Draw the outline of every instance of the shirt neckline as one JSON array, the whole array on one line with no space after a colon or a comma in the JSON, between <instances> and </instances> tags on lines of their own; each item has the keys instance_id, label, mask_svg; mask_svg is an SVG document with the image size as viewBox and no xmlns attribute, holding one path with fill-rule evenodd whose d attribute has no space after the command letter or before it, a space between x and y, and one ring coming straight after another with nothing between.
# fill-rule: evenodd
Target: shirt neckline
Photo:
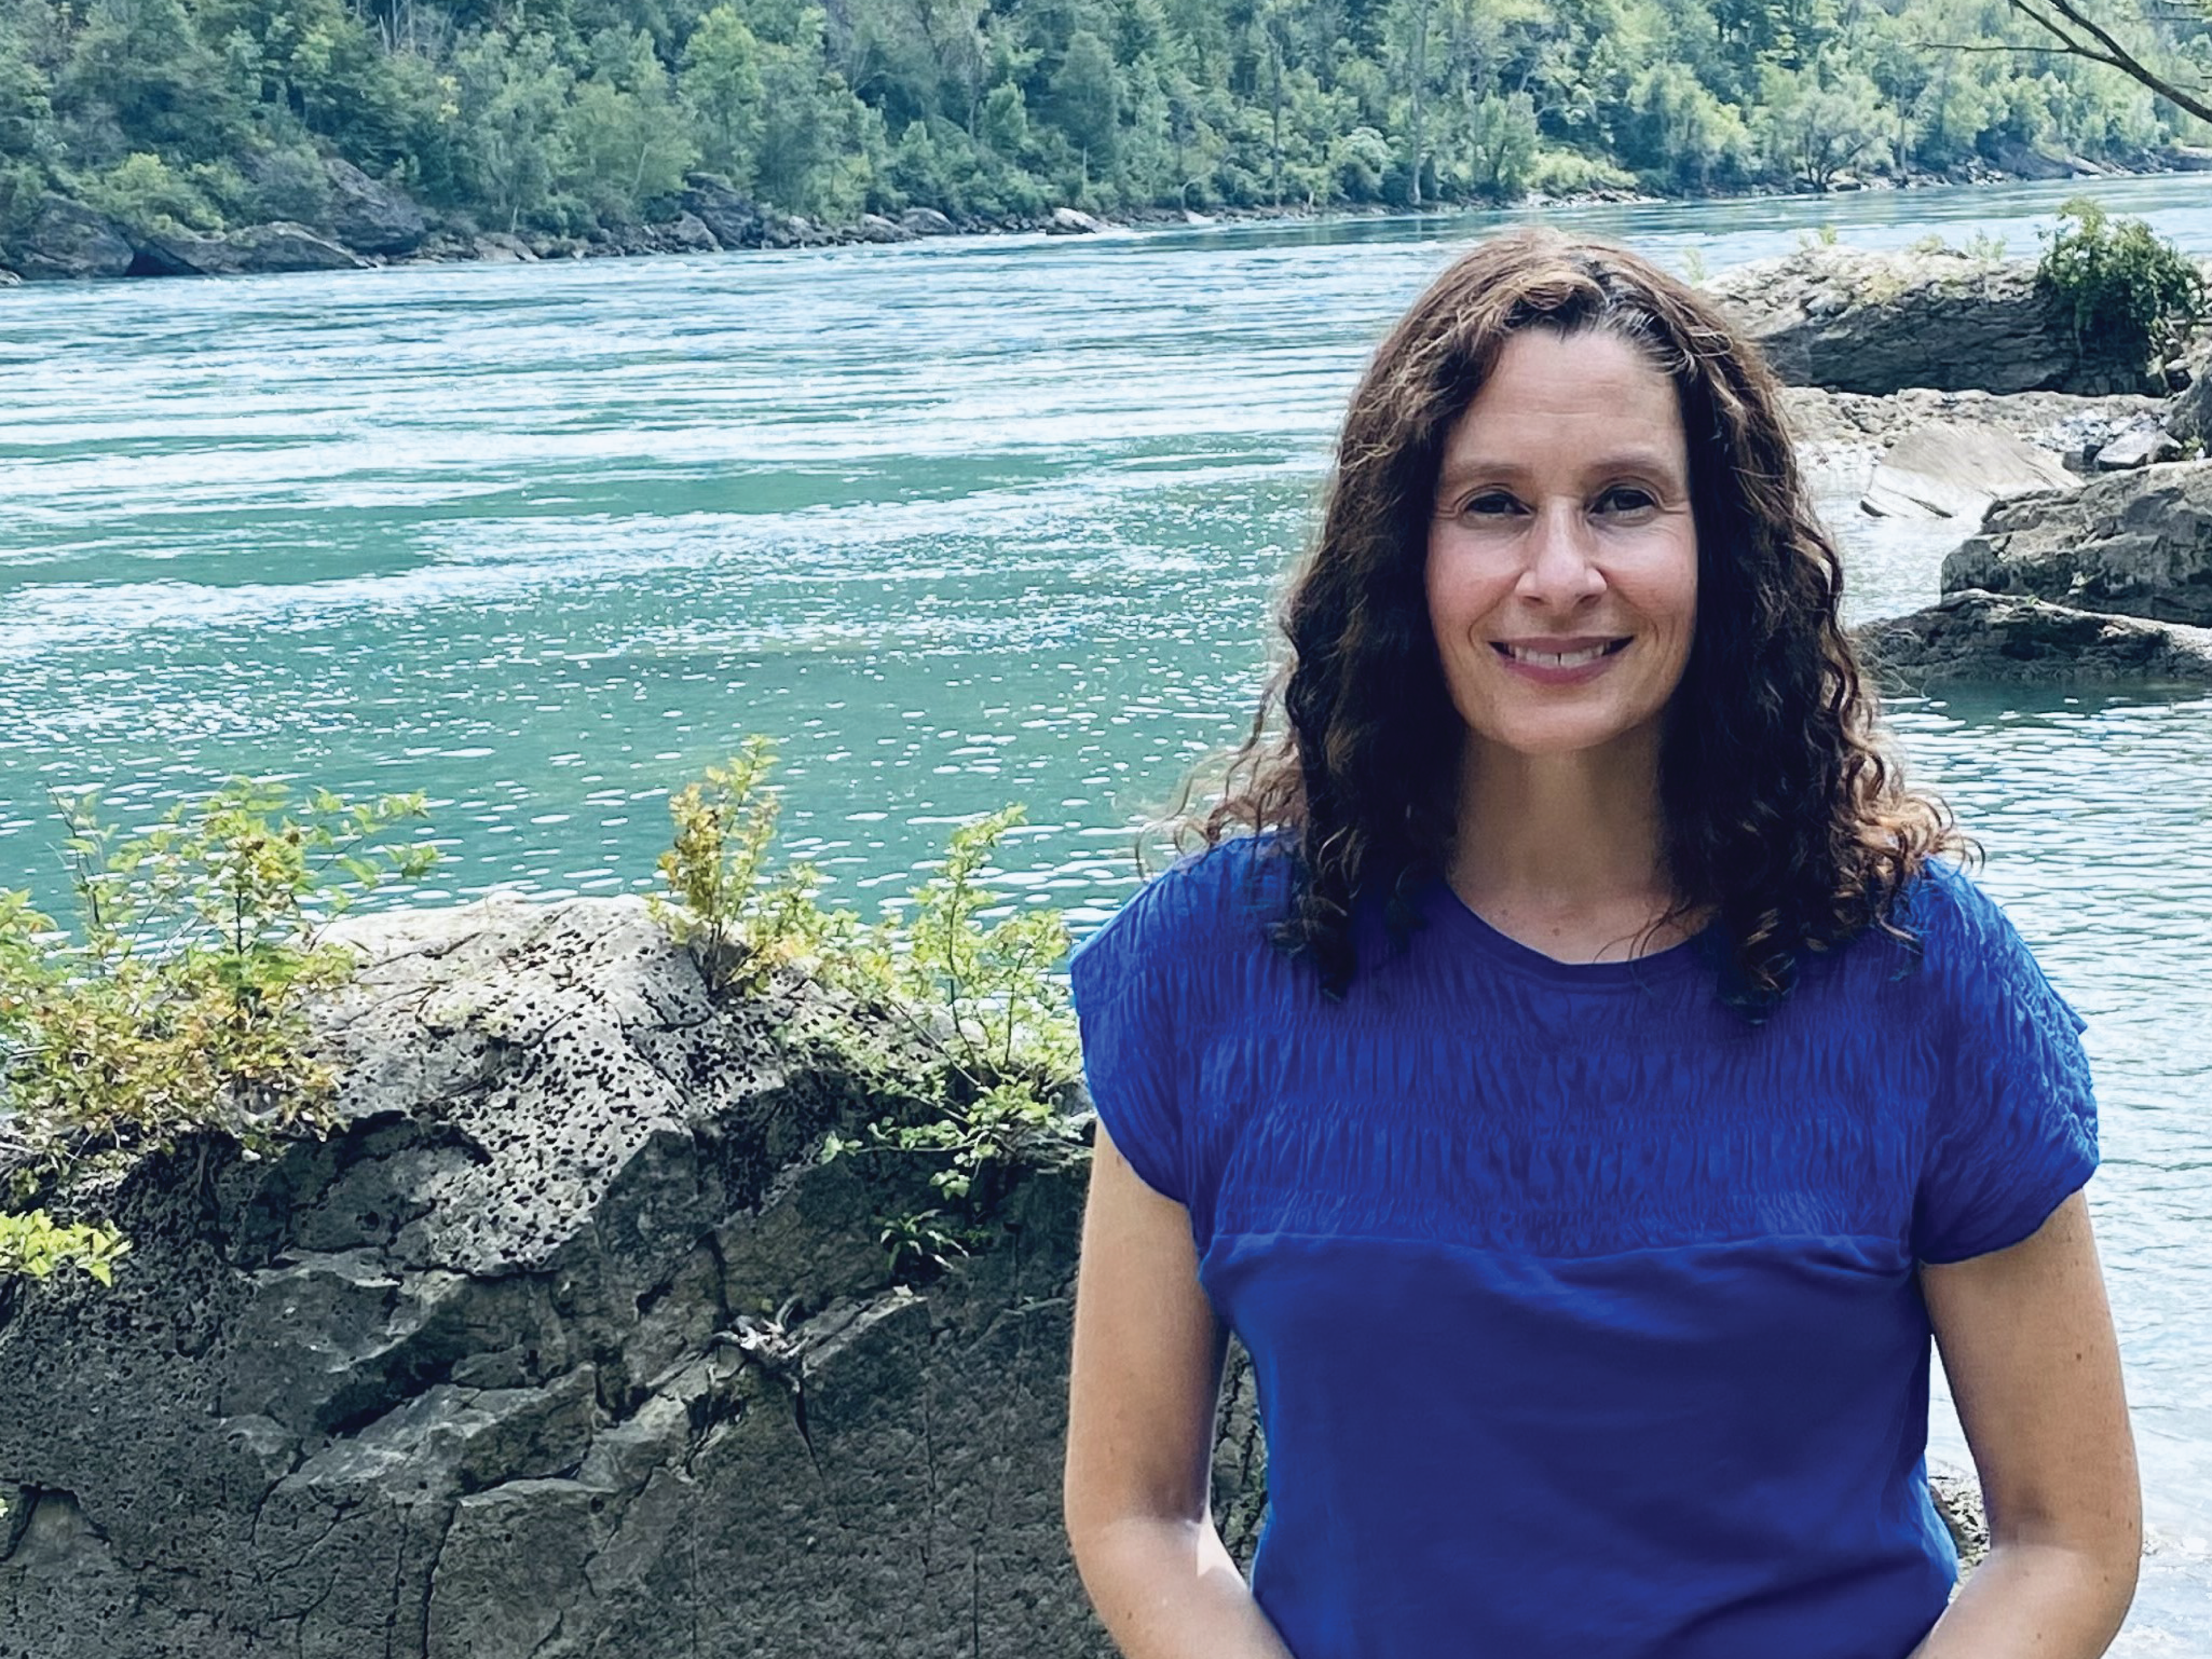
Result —
<instances>
[{"instance_id":1,"label":"shirt neckline","mask_svg":"<svg viewBox=\"0 0 2212 1659\"><path fill-rule=\"evenodd\" d=\"M1499 965L1565 987L1645 988L1696 971L1717 937L1717 921L1711 921L1690 937L1666 948L1628 959L1580 963L1554 958L1501 932L1470 908L1441 876L1431 882L1424 912L1454 943L1469 946Z\"/></svg>"}]
</instances>

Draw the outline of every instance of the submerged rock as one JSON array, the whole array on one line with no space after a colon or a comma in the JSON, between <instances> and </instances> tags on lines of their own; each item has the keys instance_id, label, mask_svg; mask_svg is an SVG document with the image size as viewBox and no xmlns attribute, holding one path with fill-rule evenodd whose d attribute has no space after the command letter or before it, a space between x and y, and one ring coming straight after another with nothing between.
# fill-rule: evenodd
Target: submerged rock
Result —
<instances>
[{"instance_id":1,"label":"submerged rock","mask_svg":"<svg viewBox=\"0 0 2212 1659\"><path fill-rule=\"evenodd\" d=\"M939 1201L921 1170L891 1158L816 1158L826 1129L855 1131L875 1102L805 1040L823 1005L793 987L756 1000L717 1002L637 900L580 900L547 908L496 902L350 921L368 965L317 1015L323 1045L342 1076L336 1133L252 1161L228 1142L193 1139L137 1166L112 1198L135 1248L112 1291L74 1277L0 1289L0 1651L45 1659L237 1659L279 1654L456 1659L628 1654L971 1656L976 1650L1108 1658L1066 1553L1059 1502L1068 1320L1082 1174L1031 1172L1005 1203L1005 1238L920 1290L890 1282L879 1216Z\"/></svg>"},{"instance_id":2,"label":"submerged rock","mask_svg":"<svg viewBox=\"0 0 2212 1659\"><path fill-rule=\"evenodd\" d=\"M1880 396L1909 387L2013 392L2042 389L2087 394L2164 390L2148 385L2139 366L2113 364L2086 355L2068 323L2037 289L2032 261L1989 261L1952 251L1877 252L1824 246L1724 271L1708 286L1712 295L1741 321L1784 381Z\"/></svg>"},{"instance_id":3,"label":"submerged rock","mask_svg":"<svg viewBox=\"0 0 2212 1659\"><path fill-rule=\"evenodd\" d=\"M1876 465L1860 506L1869 514L1887 517L1963 519L1978 523L1992 501L2039 491L2071 489L2079 482L2054 453L1992 428L1947 422L1919 427L1902 435Z\"/></svg>"},{"instance_id":4,"label":"submerged rock","mask_svg":"<svg viewBox=\"0 0 2212 1659\"><path fill-rule=\"evenodd\" d=\"M1966 590L1948 592L1935 605L1909 616L1868 624L1854 631L1855 641L1872 666L1910 689L1952 681L2030 683L2106 682L2212 685L2212 629L2180 627L2076 609L2029 597Z\"/></svg>"},{"instance_id":5,"label":"submerged rock","mask_svg":"<svg viewBox=\"0 0 2212 1659\"><path fill-rule=\"evenodd\" d=\"M2200 627L2212 626L2212 462L2191 461L2154 465L2089 480L2075 494L2026 496L1992 507L1979 532L1947 557L1942 572L1944 592L1971 588L2039 598L2072 606Z\"/></svg>"}]
</instances>

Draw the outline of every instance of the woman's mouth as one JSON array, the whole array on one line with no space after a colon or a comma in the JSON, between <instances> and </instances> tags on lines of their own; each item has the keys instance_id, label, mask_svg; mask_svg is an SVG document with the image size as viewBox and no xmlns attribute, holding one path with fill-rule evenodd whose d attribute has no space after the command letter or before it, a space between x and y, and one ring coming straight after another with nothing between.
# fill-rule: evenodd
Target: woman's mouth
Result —
<instances>
[{"instance_id":1,"label":"woman's mouth","mask_svg":"<svg viewBox=\"0 0 2212 1659\"><path fill-rule=\"evenodd\" d=\"M1565 671L1588 665L1625 648L1631 641L1626 636L1607 640L1581 639L1552 641L1492 641L1493 648L1510 660L1539 668Z\"/></svg>"}]
</instances>

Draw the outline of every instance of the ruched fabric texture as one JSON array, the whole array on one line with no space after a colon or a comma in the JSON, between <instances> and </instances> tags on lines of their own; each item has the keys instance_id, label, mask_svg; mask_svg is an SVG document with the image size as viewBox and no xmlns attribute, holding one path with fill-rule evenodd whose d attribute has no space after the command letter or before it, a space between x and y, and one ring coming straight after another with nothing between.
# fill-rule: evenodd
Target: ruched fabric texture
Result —
<instances>
[{"instance_id":1,"label":"ruched fabric texture","mask_svg":"<svg viewBox=\"0 0 2212 1659\"><path fill-rule=\"evenodd\" d=\"M1941 1610L1955 1565L1922 1482L1929 1333L1916 1264L1960 1260L2023 1239L2095 1168L2095 1112L2076 1019L1998 909L1956 870L1932 870L1906 908L1917 952L1877 933L1806 965L1790 999L1756 1025L1720 1003L1711 937L1627 963L1561 964L1497 933L1437 883L1401 949L1362 915L1359 974L1339 1001L1267 940L1289 867L1268 842L1241 841L1186 862L1147 885L1078 952L1070 969L1097 1115L1139 1177L1188 1210L1204 1291L1254 1354L1270 1458L1271 1516L1254 1570L1254 1590L1300 1659L1441 1659L1481 1654L1901 1659Z\"/></svg>"}]
</instances>

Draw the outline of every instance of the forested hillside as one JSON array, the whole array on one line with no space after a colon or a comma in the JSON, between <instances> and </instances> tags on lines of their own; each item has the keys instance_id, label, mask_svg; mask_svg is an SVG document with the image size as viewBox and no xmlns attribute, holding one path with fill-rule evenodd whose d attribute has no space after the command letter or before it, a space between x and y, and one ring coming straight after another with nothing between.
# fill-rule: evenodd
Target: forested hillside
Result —
<instances>
[{"instance_id":1,"label":"forested hillside","mask_svg":"<svg viewBox=\"0 0 2212 1659\"><path fill-rule=\"evenodd\" d=\"M2042 53L1951 49L2035 40L1999 0L0 0L0 234L54 191L136 228L162 222L205 231L276 218L318 222L337 156L477 228L577 235L665 216L690 172L714 172L759 202L823 220L927 205L958 218L1018 216L1063 203L1105 212L1140 207L1458 202L1612 187L1669 192L1832 185L1849 175L2034 170L2036 155L2137 163L2193 126L2114 72ZM2202 23L2189 20L2145 39L2168 62L2212 57Z\"/></svg>"}]
</instances>

